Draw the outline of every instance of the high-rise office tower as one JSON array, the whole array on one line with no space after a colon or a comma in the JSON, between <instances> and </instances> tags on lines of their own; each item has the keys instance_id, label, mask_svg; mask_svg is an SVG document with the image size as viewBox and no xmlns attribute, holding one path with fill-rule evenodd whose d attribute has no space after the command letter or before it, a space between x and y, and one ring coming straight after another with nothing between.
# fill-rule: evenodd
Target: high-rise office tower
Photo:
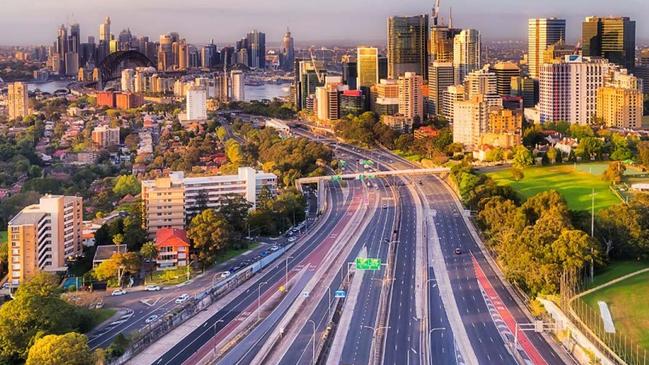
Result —
<instances>
[{"instance_id":1,"label":"high-rise office tower","mask_svg":"<svg viewBox=\"0 0 649 365\"><path fill-rule=\"evenodd\" d=\"M453 63L455 75L455 83L458 84L463 82L465 76L471 72L480 69L481 65L481 37L479 31L472 29L463 29L454 39L454 45L453 50L454 52Z\"/></svg>"},{"instance_id":2,"label":"high-rise office tower","mask_svg":"<svg viewBox=\"0 0 649 365\"><path fill-rule=\"evenodd\" d=\"M187 91L186 96L186 114L187 120L192 121L201 121L207 119L207 108L206 104L207 100L207 91L204 87L192 85Z\"/></svg>"},{"instance_id":3,"label":"high-rise office tower","mask_svg":"<svg viewBox=\"0 0 649 365\"><path fill-rule=\"evenodd\" d=\"M291 34L290 30L287 29L287 31L284 36L282 40L282 46L280 58L280 66L283 70L288 71L292 71L295 63L294 40Z\"/></svg>"},{"instance_id":4,"label":"high-rise office tower","mask_svg":"<svg viewBox=\"0 0 649 365\"><path fill-rule=\"evenodd\" d=\"M449 24L445 25L439 18L439 0L437 0L431 16L432 24L431 24L429 44L429 63L438 62L453 62L453 41L455 36L460 33L460 29L452 28L452 18L449 16Z\"/></svg>"},{"instance_id":5,"label":"high-rise office tower","mask_svg":"<svg viewBox=\"0 0 649 365\"><path fill-rule=\"evenodd\" d=\"M206 68L213 68L216 64L216 59L218 56L217 49L216 45L212 42L212 43L202 47L200 51L200 63L201 67Z\"/></svg>"},{"instance_id":6,"label":"high-rise office tower","mask_svg":"<svg viewBox=\"0 0 649 365\"><path fill-rule=\"evenodd\" d=\"M406 72L413 72L427 79L428 54L428 15L418 15L420 16L405 17L393 16L388 18L387 25L387 38L388 78L396 79Z\"/></svg>"},{"instance_id":7,"label":"high-rise office tower","mask_svg":"<svg viewBox=\"0 0 649 365\"><path fill-rule=\"evenodd\" d=\"M538 78L540 66L544 63L544 53L547 48L552 45L559 42L565 42L566 22L564 19L550 18L534 18L528 20L528 61L530 78Z\"/></svg>"},{"instance_id":8,"label":"high-rise office tower","mask_svg":"<svg viewBox=\"0 0 649 365\"><path fill-rule=\"evenodd\" d=\"M342 71L343 83L349 86L349 90L357 90L357 62L352 62L348 61L342 63Z\"/></svg>"},{"instance_id":9,"label":"high-rise office tower","mask_svg":"<svg viewBox=\"0 0 649 365\"><path fill-rule=\"evenodd\" d=\"M99 41L104 43L103 44L106 49L105 51L107 55L108 54L108 50L109 44L111 40L111 29L110 31L111 22L110 17L106 17L104 23L100 24L99 29Z\"/></svg>"},{"instance_id":10,"label":"high-rise office tower","mask_svg":"<svg viewBox=\"0 0 649 365\"><path fill-rule=\"evenodd\" d=\"M429 67L428 93L428 113L432 115L437 115L441 114L442 96L443 92L450 86L454 84L454 73L453 64L450 62L438 62L436 61L431 63Z\"/></svg>"},{"instance_id":11,"label":"high-rise office tower","mask_svg":"<svg viewBox=\"0 0 649 365\"><path fill-rule=\"evenodd\" d=\"M13 120L14 119L21 118L29 114L29 103L28 90L27 85L21 82L17 82L9 84L8 89L8 105L9 119Z\"/></svg>"},{"instance_id":12,"label":"high-rise office tower","mask_svg":"<svg viewBox=\"0 0 649 365\"><path fill-rule=\"evenodd\" d=\"M379 80L388 78L388 58L382 55L379 55L378 60L378 74Z\"/></svg>"},{"instance_id":13,"label":"high-rise office tower","mask_svg":"<svg viewBox=\"0 0 649 365\"><path fill-rule=\"evenodd\" d=\"M627 69L633 70L635 63L635 22L628 17L596 17L592 16L586 18L582 24L582 55L589 57L602 57L607 59L611 62Z\"/></svg>"},{"instance_id":14,"label":"high-rise office tower","mask_svg":"<svg viewBox=\"0 0 649 365\"><path fill-rule=\"evenodd\" d=\"M248 61L248 65L252 68L258 68L262 69L266 67L265 59L266 53L265 37L265 33L254 30L252 32L247 34L247 39Z\"/></svg>"},{"instance_id":15,"label":"high-rise office tower","mask_svg":"<svg viewBox=\"0 0 649 365\"><path fill-rule=\"evenodd\" d=\"M70 30L68 46L69 51L76 53L80 52L81 37L80 30L80 25L77 23L70 25Z\"/></svg>"},{"instance_id":16,"label":"high-rise office tower","mask_svg":"<svg viewBox=\"0 0 649 365\"><path fill-rule=\"evenodd\" d=\"M231 95L231 99L234 101L245 101L245 93L244 89L245 83L245 76L243 72L239 70L233 70L231 73L231 88L232 86Z\"/></svg>"},{"instance_id":17,"label":"high-rise office tower","mask_svg":"<svg viewBox=\"0 0 649 365\"><path fill-rule=\"evenodd\" d=\"M424 117L424 110L423 85L424 81L423 77L413 72L406 72L403 76L399 76L398 80L399 96L399 114L403 115L408 120L413 122L416 118L421 122Z\"/></svg>"},{"instance_id":18,"label":"high-rise office tower","mask_svg":"<svg viewBox=\"0 0 649 365\"><path fill-rule=\"evenodd\" d=\"M373 47L357 47L357 80L356 84L357 88L366 87L370 87L378 82L378 49Z\"/></svg>"},{"instance_id":19,"label":"high-rise office tower","mask_svg":"<svg viewBox=\"0 0 649 365\"><path fill-rule=\"evenodd\" d=\"M173 60L172 49L173 39L170 34L162 34L159 39L158 60L158 71L166 71L172 68L173 64Z\"/></svg>"},{"instance_id":20,"label":"high-rise office tower","mask_svg":"<svg viewBox=\"0 0 649 365\"><path fill-rule=\"evenodd\" d=\"M542 65L540 70L539 93L539 109L541 122L565 121L575 124L589 124L595 122L597 90L605 85L606 76L613 65L601 58L593 59L580 56L566 56L564 62Z\"/></svg>"},{"instance_id":21,"label":"high-rise office tower","mask_svg":"<svg viewBox=\"0 0 649 365\"><path fill-rule=\"evenodd\" d=\"M499 62L489 68L489 71L495 74L496 78L497 86L497 91L498 95L503 96L511 96L511 88L512 78L520 76L520 68L515 63L509 62Z\"/></svg>"},{"instance_id":22,"label":"high-rise office tower","mask_svg":"<svg viewBox=\"0 0 649 365\"><path fill-rule=\"evenodd\" d=\"M177 60L177 68L180 70L186 70L189 66L189 48L187 43L185 39L181 39L177 44L178 44L177 53L178 51Z\"/></svg>"},{"instance_id":23,"label":"high-rise office tower","mask_svg":"<svg viewBox=\"0 0 649 365\"><path fill-rule=\"evenodd\" d=\"M491 72L488 66L486 66L481 69L468 73L464 80L464 84L465 100L471 100L476 96L481 95L486 102L491 106L502 106L502 101L497 92L497 77L495 73Z\"/></svg>"},{"instance_id":24,"label":"high-rise office tower","mask_svg":"<svg viewBox=\"0 0 649 365\"><path fill-rule=\"evenodd\" d=\"M523 98L523 108L532 108L538 103L539 99L539 80L528 77L513 77L511 81L511 95L521 97Z\"/></svg>"}]
</instances>

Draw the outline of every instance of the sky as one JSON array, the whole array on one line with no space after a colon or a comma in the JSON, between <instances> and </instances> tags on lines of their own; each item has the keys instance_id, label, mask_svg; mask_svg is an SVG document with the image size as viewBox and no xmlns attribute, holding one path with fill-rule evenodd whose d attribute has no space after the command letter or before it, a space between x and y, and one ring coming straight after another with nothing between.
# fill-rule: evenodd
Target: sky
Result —
<instances>
[{"instance_id":1,"label":"sky","mask_svg":"<svg viewBox=\"0 0 649 365\"><path fill-rule=\"evenodd\" d=\"M81 26L82 40L86 41L88 34L97 37L98 26L107 15L112 19L111 32L117 35L122 29L130 28L134 35L147 35L157 39L160 34L177 31L191 43L202 44L214 39L218 46L230 44L252 29L257 29L266 33L266 41L271 44L279 42L288 26L298 45L320 44L328 41L380 45L385 42L386 18L391 15L413 15L430 13L434 0L181 0L0 0L0 45L22 45L49 44L54 41L58 25L78 22ZM474 28L480 30L484 40L527 39L527 18L558 16L567 20L567 39L573 43L581 34L581 19L588 15L616 15L629 16L636 21L636 33L639 44L649 39L649 4L644 0L441 0L441 14L448 19L449 7L453 7L453 26L461 28Z\"/></svg>"}]
</instances>

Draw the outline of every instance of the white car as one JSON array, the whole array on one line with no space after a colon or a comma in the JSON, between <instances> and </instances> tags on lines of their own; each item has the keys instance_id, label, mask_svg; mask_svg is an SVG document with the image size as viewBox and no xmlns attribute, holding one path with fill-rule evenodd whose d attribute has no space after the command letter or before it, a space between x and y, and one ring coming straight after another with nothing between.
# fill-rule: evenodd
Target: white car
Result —
<instances>
[{"instance_id":1,"label":"white car","mask_svg":"<svg viewBox=\"0 0 649 365\"><path fill-rule=\"evenodd\" d=\"M111 294L111 296L118 296L125 295L127 293L126 290L122 289L115 289Z\"/></svg>"},{"instance_id":2,"label":"white car","mask_svg":"<svg viewBox=\"0 0 649 365\"><path fill-rule=\"evenodd\" d=\"M221 273L220 276L222 278L226 278L230 276L231 274L231 272L227 271L225 271Z\"/></svg>"},{"instance_id":3,"label":"white car","mask_svg":"<svg viewBox=\"0 0 649 365\"><path fill-rule=\"evenodd\" d=\"M175 301L176 304L181 304L185 302L189 299L189 295L187 294L183 294L179 296Z\"/></svg>"},{"instance_id":4,"label":"white car","mask_svg":"<svg viewBox=\"0 0 649 365\"><path fill-rule=\"evenodd\" d=\"M148 324L153 322L157 320L158 319L158 315L152 315L148 317L145 321L146 324Z\"/></svg>"},{"instance_id":5,"label":"white car","mask_svg":"<svg viewBox=\"0 0 649 365\"><path fill-rule=\"evenodd\" d=\"M280 249L279 248L277 245L273 245L270 249L273 253L274 252Z\"/></svg>"},{"instance_id":6,"label":"white car","mask_svg":"<svg viewBox=\"0 0 649 365\"><path fill-rule=\"evenodd\" d=\"M160 286L156 285L148 285L145 287L145 291L159 291L161 290Z\"/></svg>"},{"instance_id":7,"label":"white car","mask_svg":"<svg viewBox=\"0 0 649 365\"><path fill-rule=\"evenodd\" d=\"M292 242L296 241L296 238L294 237L290 237L288 240L288 242Z\"/></svg>"}]
</instances>

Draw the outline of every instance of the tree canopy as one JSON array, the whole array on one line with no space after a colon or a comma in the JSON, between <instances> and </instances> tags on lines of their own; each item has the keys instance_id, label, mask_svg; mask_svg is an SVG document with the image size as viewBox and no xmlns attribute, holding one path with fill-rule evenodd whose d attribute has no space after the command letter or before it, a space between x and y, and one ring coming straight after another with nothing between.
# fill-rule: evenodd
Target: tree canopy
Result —
<instances>
[{"instance_id":1,"label":"tree canopy","mask_svg":"<svg viewBox=\"0 0 649 365\"><path fill-rule=\"evenodd\" d=\"M61 335L47 335L36 340L34 344L29 350L26 365L92 365L96 363L96 358L94 354L90 349L86 336L75 332L71 332Z\"/></svg>"}]
</instances>

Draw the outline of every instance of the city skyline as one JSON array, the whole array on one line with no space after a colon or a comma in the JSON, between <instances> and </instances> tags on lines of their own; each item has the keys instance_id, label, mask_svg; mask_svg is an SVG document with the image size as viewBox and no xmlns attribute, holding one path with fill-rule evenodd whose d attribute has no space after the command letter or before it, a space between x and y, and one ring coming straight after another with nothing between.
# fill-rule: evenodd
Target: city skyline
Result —
<instances>
[{"instance_id":1,"label":"city skyline","mask_svg":"<svg viewBox=\"0 0 649 365\"><path fill-rule=\"evenodd\" d=\"M219 1L214 4L201 0L189 0L178 5L166 0L153 1L147 0L139 1L134 5L123 0L117 0L108 5L88 4L79 0L64 0L55 4L40 0L28 3L4 5L0 20L0 46L49 44L51 35L62 24L80 23L81 27L81 37L84 42L89 35L97 38L100 24L106 16L112 16L113 23L111 27L113 34L117 34L123 29L130 28L134 34L156 38L161 34L173 31L180 33L192 43L202 44L214 39L219 46L232 44L239 38L241 33L255 28L266 33L269 45L278 46L288 26L300 45L335 41L348 43L371 42L381 45L385 43L385 20L389 15L411 16L429 13L434 1L409 0L393 3L383 0L375 1L363 0L343 5L346 11L340 12L342 0L334 0L330 9L314 9L311 4L290 0L285 0L281 7L248 0L238 1L236 7ZM581 23L586 16L629 16L633 19L639 20L649 15L649 11L637 0L613 4L603 1L585 4L581 1L566 3L553 0L549 3L522 3L512 0L498 1L486 8L477 9L467 0L442 1L441 12L444 22L448 21L450 7L453 6L453 22L455 27L479 29L485 40L525 40L528 18L556 16L567 20L566 38L568 42L575 42L581 35ZM636 30L638 43L649 40L649 28L639 21ZM489 22L490 15L506 16L512 19L510 27L501 27L499 23ZM330 21L314 25L313 16L336 17L335 27ZM127 6L132 10L127 13L119 10ZM345 24L354 24L354 29L350 30Z\"/></svg>"}]
</instances>

